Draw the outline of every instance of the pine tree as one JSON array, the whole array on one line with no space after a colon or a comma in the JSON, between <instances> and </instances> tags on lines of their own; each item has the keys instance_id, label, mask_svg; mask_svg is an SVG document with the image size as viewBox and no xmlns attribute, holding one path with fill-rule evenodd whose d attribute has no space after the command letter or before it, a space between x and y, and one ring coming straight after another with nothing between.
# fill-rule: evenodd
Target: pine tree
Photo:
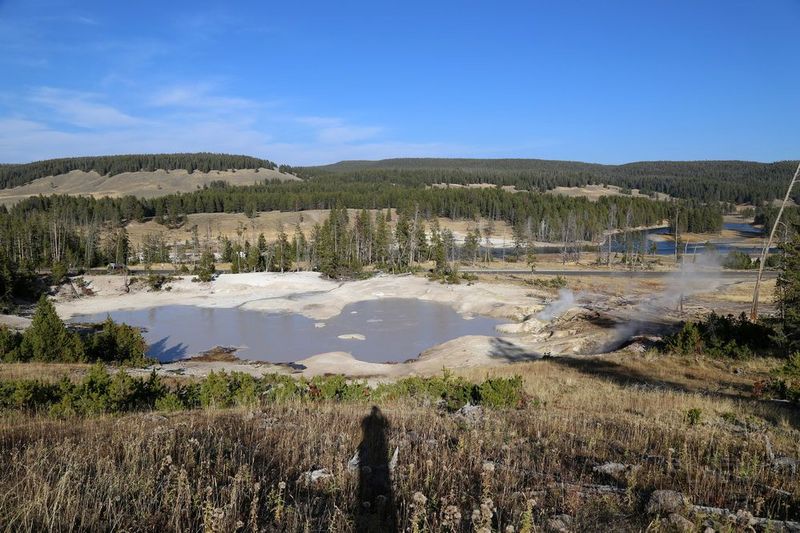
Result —
<instances>
[{"instance_id":1,"label":"pine tree","mask_svg":"<svg viewBox=\"0 0 800 533\"><path fill-rule=\"evenodd\" d=\"M376 262L384 266L388 261L390 250L390 229L385 216L379 212L376 216L375 230L373 236L373 253Z\"/></svg>"},{"instance_id":2,"label":"pine tree","mask_svg":"<svg viewBox=\"0 0 800 533\"><path fill-rule=\"evenodd\" d=\"M197 280L204 282L210 282L214 277L216 271L213 253L209 250L205 250L201 256L199 264L196 269Z\"/></svg>"},{"instance_id":3,"label":"pine tree","mask_svg":"<svg viewBox=\"0 0 800 533\"><path fill-rule=\"evenodd\" d=\"M477 255L479 250L481 234L479 228L473 228L475 229L469 230L465 238L464 247L464 252L474 266L477 259Z\"/></svg>"},{"instance_id":4,"label":"pine tree","mask_svg":"<svg viewBox=\"0 0 800 533\"><path fill-rule=\"evenodd\" d=\"M20 350L23 359L47 362L76 362L84 359L84 353L83 346L77 334L70 333L57 314L53 305L46 296L42 295L38 303L30 326L24 333Z\"/></svg>"},{"instance_id":5,"label":"pine tree","mask_svg":"<svg viewBox=\"0 0 800 533\"><path fill-rule=\"evenodd\" d=\"M800 351L800 230L800 226L798 226L792 239L783 245L784 255L776 285L776 290L782 311L783 332L786 344L790 352Z\"/></svg>"}]
</instances>

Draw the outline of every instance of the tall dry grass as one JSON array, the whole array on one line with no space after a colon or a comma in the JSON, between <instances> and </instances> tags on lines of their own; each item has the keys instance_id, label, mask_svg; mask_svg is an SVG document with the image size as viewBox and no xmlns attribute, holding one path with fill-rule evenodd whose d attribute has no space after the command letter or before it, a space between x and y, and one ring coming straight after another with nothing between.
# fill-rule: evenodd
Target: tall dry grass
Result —
<instances>
[{"instance_id":1,"label":"tall dry grass","mask_svg":"<svg viewBox=\"0 0 800 533\"><path fill-rule=\"evenodd\" d=\"M766 444L767 435L774 455L799 456L797 411L765 402L704 391L682 391L643 381L626 384L608 375L563 362L545 361L538 364L520 365L499 372L523 371L532 400L524 409L488 411L475 424L410 400L382 406L390 425L386 435L390 452L399 447L399 462L391 474L399 526L404 530L421 531L520 530L542 527L550 516L563 512L573 516L575 531L603 529L639 531L656 523L642 511L650 491L666 488L682 491L695 503L784 519L800 517L800 485L796 471L774 468ZM244 410L183 412L165 416L154 414L62 420L6 412L0 426L0 522L9 531L74 530L353 531L359 509L358 475L346 466L362 438L360 424L370 407L362 403L289 403ZM611 460L633 466L615 477L597 472L592 468ZM312 484L303 483L301 473L323 467L332 475ZM699 409L699 420L690 426L688 410ZM642 381L648 363L638 363ZM690 517L699 525L704 518Z\"/></svg>"}]
</instances>

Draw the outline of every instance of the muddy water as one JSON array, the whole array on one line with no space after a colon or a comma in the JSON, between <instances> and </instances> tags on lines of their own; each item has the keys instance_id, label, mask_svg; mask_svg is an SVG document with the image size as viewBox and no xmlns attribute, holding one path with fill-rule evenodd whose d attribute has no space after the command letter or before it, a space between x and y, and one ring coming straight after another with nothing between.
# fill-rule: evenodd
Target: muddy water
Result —
<instances>
[{"instance_id":1,"label":"muddy water","mask_svg":"<svg viewBox=\"0 0 800 533\"><path fill-rule=\"evenodd\" d=\"M172 361L194 355L216 346L238 346L237 356L247 359L274 362L292 362L315 354L333 351L344 351L363 361L378 362L399 362L415 357L425 349L464 335L495 335L495 326L504 321L479 316L464 318L447 305L413 299L394 298L359 302L346 306L340 315L324 321L316 321L298 314L284 313L267 313L243 309L205 308L190 306L164 306L138 310L120 310L109 313L114 320L143 328L146 340L150 343L149 355L163 362ZM71 322L96 322L105 320L107 313L75 316Z\"/></svg>"}]
</instances>

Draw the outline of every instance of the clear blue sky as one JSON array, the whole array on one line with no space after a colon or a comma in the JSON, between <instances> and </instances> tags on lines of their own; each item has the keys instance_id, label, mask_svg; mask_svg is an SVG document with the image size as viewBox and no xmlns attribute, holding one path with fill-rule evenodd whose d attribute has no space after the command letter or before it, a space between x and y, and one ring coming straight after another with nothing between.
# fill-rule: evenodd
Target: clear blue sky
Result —
<instances>
[{"instance_id":1,"label":"clear blue sky","mask_svg":"<svg viewBox=\"0 0 800 533\"><path fill-rule=\"evenodd\" d=\"M0 0L0 162L22 162L50 157L137 152L220 151L261 156L281 163L304 164L403 156L528 157L613 163L657 159L747 159L765 161L800 158L800 0L682 0L502 2L442 1L200 2Z\"/></svg>"}]
</instances>

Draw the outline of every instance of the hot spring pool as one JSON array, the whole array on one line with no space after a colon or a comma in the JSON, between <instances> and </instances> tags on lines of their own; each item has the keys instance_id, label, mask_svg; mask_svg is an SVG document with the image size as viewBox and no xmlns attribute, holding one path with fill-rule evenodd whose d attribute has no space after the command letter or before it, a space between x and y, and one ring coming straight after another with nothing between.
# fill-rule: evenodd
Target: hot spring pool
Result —
<instances>
[{"instance_id":1,"label":"hot spring pool","mask_svg":"<svg viewBox=\"0 0 800 533\"><path fill-rule=\"evenodd\" d=\"M292 362L320 353L335 351L349 352L359 360L373 362L400 362L415 357L428 348L464 335L495 335L495 326L505 321L481 316L466 318L445 304L414 299L389 298L358 302L345 307L339 315L323 321L314 320L295 313L267 312L234 308L209 308L175 305L74 316L70 322L101 322L109 315L116 321L143 328L145 337L150 346L148 354L162 362L178 360L220 346L238 347L237 354L240 358L269 362Z\"/></svg>"}]
</instances>

